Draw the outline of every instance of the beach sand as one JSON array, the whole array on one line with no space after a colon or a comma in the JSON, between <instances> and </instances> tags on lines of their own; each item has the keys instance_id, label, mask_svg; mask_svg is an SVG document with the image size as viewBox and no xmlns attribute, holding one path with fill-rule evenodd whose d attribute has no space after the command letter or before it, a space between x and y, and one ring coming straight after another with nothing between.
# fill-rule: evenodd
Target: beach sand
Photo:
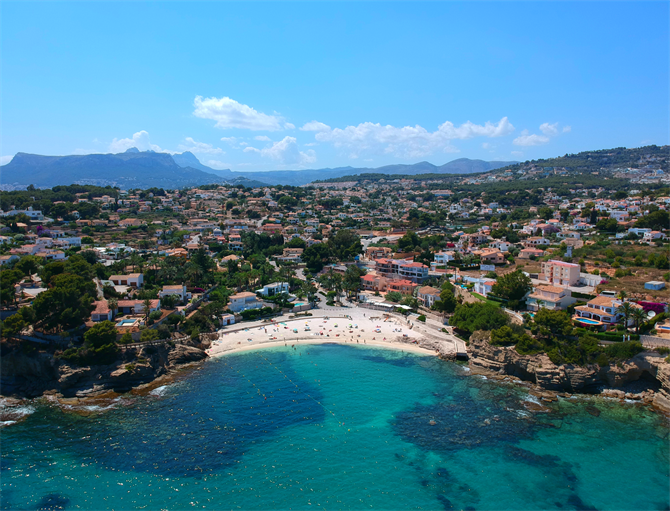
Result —
<instances>
[{"instance_id":1,"label":"beach sand","mask_svg":"<svg viewBox=\"0 0 670 511\"><path fill-rule=\"evenodd\" d=\"M262 323L258 322L234 325L219 331L219 339L214 341L211 348L206 351L212 357L238 352L265 348L296 345L334 343L361 346L374 346L426 355L437 356L437 351L419 346L425 339L423 334L412 330L408 324L401 319L392 316L385 321L383 314L369 309L349 308L336 312L314 309L312 317L297 318L290 320L279 318L273 323ZM351 316L351 318L335 317L334 314Z\"/></svg>"}]
</instances>

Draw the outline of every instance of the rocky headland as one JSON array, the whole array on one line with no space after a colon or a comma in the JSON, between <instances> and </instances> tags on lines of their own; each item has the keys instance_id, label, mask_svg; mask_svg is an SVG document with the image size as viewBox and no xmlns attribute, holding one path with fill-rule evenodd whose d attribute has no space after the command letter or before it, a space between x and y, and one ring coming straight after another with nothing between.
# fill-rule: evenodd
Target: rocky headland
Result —
<instances>
[{"instance_id":1,"label":"rocky headland","mask_svg":"<svg viewBox=\"0 0 670 511\"><path fill-rule=\"evenodd\" d=\"M15 398L33 398L45 395L61 398L83 398L96 397L110 392L123 393L202 360L208 356L205 350L210 347L210 340L202 338L198 340L183 339L178 343L161 343L122 350L120 359L108 365L79 366L61 359L48 352L25 353L19 349L11 351L5 349L0 360L0 395Z\"/></svg>"},{"instance_id":2,"label":"rocky headland","mask_svg":"<svg viewBox=\"0 0 670 511\"><path fill-rule=\"evenodd\" d=\"M476 331L470 337L468 347L469 365L473 373L489 375L499 378L509 377L533 384L537 396L547 401L555 400L557 395L574 394L598 394L604 397L635 400L646 403L670 416L670 363L666 362L664 356L654 352L643 352L624 362L601 367L596 364L584 366L568 365L555 365L546 354L530 355L520 355L513 346L506 347L490 345L490 331Z\"/></svg>"}]
</instances>

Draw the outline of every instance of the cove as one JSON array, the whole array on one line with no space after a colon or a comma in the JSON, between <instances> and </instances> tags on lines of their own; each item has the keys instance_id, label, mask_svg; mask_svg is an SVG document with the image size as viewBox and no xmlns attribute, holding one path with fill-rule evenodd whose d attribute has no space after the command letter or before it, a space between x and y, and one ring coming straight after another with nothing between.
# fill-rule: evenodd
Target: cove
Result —
<instances>
[{"instance_id":1,"label":"cove","mask_svg":"<svg viewBox=\"0 0 670 511\"><path fill-rule=\"evenodd\" d=\"M670 446L666 419L641 407L602 400L565 399L549 405L549 413L530 413L523 404L533 398L522 389L469 375L463 366L430 357L377 348L323 344L249 351L210 360L188 378L143 397L123 397L112 409L84 417L37 400L25 420L2 429L1 509L419 509L538 509L668 510Z\"/></svg>"}]
</instances>

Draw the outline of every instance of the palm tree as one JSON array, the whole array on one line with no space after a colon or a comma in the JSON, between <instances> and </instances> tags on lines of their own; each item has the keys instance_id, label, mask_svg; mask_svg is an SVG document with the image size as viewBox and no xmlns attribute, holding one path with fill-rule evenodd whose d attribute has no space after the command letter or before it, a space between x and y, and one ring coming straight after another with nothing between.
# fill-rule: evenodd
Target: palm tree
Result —
<instances>
[{"instance_id":1,"label":"palm tree","mask_svg":"<svg viewBox=\"0 0 670 511\"><path fill-rule=\"evenodd\" d=\"M647 313L641 308L634 308L631 315L635 323L636 333L639 333L640 325L645 322L647 318Z\"/></svg>"},{"instance_id":2,"label":"palm tree","mask_svg":"<svg viewBox=\"0 0 670 511\"><path fill-rule=\"evenodd\" d=\"M152 300L149 298L145 298L142 303L144 308L145 317L145 321L148 321L149 316L151 312Z\"/></svg>"},{"instance_id":3,"label":"palm tree","mask_svg":"<svg viewBox=\"0 0 670 511\"><path fill-rule=\"evenodd\" d=\"M545 302L542 300L537 300L536 302L538 310L538 311L544 306Z\"/></svg>"},{"instance_id":4,"label":"palm tree","mask_svg":"<svg viewBox=\"0 0 670 511\"><path fill-rule=\"evenodd\" d=\"M108 301L108 306L109 308L112 312L112 317L114 317L118 308L118 301L117 299L112 297Z\"/></svg>"},{"instance_id":5,"label":"palm tree","mask_svg":"<svg viewBox=\"0 0 670 511\"><path fill-rule=\"evenodd\" d=\"M628 329L628 323L634 309L630 302L623 302L620 306L616 308L616 312L624 316L624 327Z\"/></svg>"},{"instance_id":6,"label":"palm tree","mask_svg":"<svg viewBox=\"0 0 670 511\"><path fill-rule=\"evenodd\" d=\"M623 302L627 298L627 294L625 290L620 290L618 294L618 298Z\"/></svg>"}]
</instances>

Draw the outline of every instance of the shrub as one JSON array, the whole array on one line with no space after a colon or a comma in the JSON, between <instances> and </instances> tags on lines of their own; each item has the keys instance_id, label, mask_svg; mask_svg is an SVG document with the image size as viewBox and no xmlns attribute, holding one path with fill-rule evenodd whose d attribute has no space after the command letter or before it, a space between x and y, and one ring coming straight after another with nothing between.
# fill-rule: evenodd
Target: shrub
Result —
<instances>
[{"instance_id":1,"label":"shrub","mask_svg":"<svg viewBox=\"0 0 670 511\"><path fill-rule=\"evenodd\" d=\"M626 341L624 342L620 342L607 346L605 350L606 354L611 358L617 360L626 360L631 358L644 350L644 349L641 343L636 341Z\"/></svg>"},{"instance_id":2,"label":"shrub","mask_svg":"<svg viewBox=\"0 0 670 511\"><path fill-rule=\"evenodd\" d=\"M119 343L124 344L128 344L133 342L133 340L131 334L128 332L127 332L123 334L119 341Z\"/></svg>"},{"instance_id":3,"label":"shrub","mask_svg":"<svg viewBox=\"0 0 670 511\"><path fill-rule=\"evenodd\" d=\"M149 319L155 321L161 318L162 314L162 312L157 310L158 311L151 312L149 315Z\"/></svg>"},{"instance_id":4,"label":"shrub","mask_svg":"<svg viewBox=\"0 0 670 511\"><path fill-rule=\"evenodd\" d=\"M157 331L153 329L146 329L141 332L140 338L140 342L143 342L156 340L160 337Z\"/></svg>"},{"instance_id":5,"label":"shrub","mask_svg":"<svg viewBox=\"0 0 670 511\"><path fill-rule=\"evenodd\" d=\"M418 316L417 320L425 323L426 321L426 316L422 314L423 315Z\"/></svg>"}]
</instances>

